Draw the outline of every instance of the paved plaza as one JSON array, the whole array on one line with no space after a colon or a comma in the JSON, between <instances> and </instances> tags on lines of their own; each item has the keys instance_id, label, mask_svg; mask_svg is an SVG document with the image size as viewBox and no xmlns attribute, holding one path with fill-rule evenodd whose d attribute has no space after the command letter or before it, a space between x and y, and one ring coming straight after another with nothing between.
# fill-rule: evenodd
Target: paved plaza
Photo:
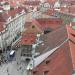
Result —
<instances>
[{"instance_id":1,"label":"paved plaza","mask_svg":"<svg viewBox=\"0 0 75 75\"><path fill-rule=\"evenodd\" d=\"M20 60L21 58L20 54L21 52L19 49L16 53L14 60L3 64L0 66L0 75L27 75L26 66L27 66L27 62L23 60Z\"/></svg>"}]
</instances>

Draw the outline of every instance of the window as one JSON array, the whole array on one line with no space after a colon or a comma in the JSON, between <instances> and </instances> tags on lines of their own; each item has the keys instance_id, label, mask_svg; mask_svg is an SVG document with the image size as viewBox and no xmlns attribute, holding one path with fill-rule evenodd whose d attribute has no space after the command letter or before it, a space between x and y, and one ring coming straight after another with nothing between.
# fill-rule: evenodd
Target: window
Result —
<instances>
[{"instance_id":1,"label":"window","mask_svg":"<svg viewBox=\"0 0 75 75\"><path fill-rule=\"evenodd\" d=\"M34 24L32 27L33 28L35 28Z\"/></svg>"},{"instance_id":2,"label":"window","mask_svg":"<svg viewBox=\"0 0 75 75\"><path fill-rule=\"evenodd\" d=\"M43 75L48 75L49 71L44 71Z\"/></svg>"},{"instance_id":3,"label":"window","mask_svg":"<svg viewBox=\"0 0 75 75\"><path fill-rule=\"evenodd\" d=\"M26 42L29 41L25 39L24 41Z\"/></svg>"},{"instance_id":4,"label":"window","mask_svg":"<svg viewBox=\"0 0 75 75\"><path fill-rule=\"evenodd\" d=\"M53 29L51 28L47 28L44 30L44 34L46 34L53 31Z\"/></svg>"},{"instance_id":5,"label":"window","mask_svg":"<svg viewBox=\"0 0 75 75\"><path fill-rule=\"evenodd\" d=\"M49 64L51 62L48 60L47 59L46 64Z\"/></svg>"},{"instance_id":6,"label":"window","mask_svg":"<svg viewBox=\"0 0 75 75\"><path fill-rule=\"evenodd\" d=\"M36 74L37 72L38 71L33 71L33 74Z\"/></svg>"}]
</instances>

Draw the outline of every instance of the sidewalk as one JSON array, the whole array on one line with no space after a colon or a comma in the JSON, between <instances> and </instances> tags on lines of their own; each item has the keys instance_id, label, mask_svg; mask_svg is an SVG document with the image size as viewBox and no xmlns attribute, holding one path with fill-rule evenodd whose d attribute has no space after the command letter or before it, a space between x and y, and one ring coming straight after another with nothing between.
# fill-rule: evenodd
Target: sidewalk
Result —
<instances>
[{"instance_id":1,"label":"sidewalk","mask_svg":"<svg viewBox=\"0 0 75 75\"><path fill-rule=\"evenodd\" d=\"M1 66L0 67L0 75L23 75L27 75L26 69L26 65L23 63L17 65L17 62L15 61L12 62L7 64L5 64ZM10 74L8 74L8 73L9 73Z\"/></svg>"},{"instance_id":2,"label":"sidewalk","mask_svg":"<svg viewBox=\"0 0 75 75\"><path fill-rule=\"evenodd\" d=\"M3 66L0 66L0 75L27 75L27 71L26 70L27 64L25 60L24 62L19 59L21 59L20 52L21 54L21 50L18 50L16 53L15 58L16 59L10 62L8 61L9 62L1 65ZM18 63L18 64L17 65L17 63Z\"/></svg>"}]
</instances>

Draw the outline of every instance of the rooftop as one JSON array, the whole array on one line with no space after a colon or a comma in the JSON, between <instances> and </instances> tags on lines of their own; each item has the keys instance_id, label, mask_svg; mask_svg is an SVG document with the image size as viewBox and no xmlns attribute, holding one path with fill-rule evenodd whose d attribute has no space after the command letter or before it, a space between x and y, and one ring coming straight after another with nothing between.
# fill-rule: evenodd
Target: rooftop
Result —
<instances>
[{"instance_id":1,"label":"rooftop","mask_svg":"<svg viewBox=\"0 0 75 75\"><path fill-rule=\"evenodd\" d=\"M30 45L35 44L36 40L36 36L34 34L30 33L29 34L23 33L22 36L22 38L21 38L19 43L17 44L22 45Z\"/></svg>"},{"instance_id":2,"label":"rooftop","mask_svg":"<svg viewBox=\"0 0 75 75\"><path fill-rule=\"evenodd\" d=\"M36 48L36 52L39 52L41 54L47 51L48 47L50 49L52 49L60 45L62 42L68 38L67 30L65 26L63 28L63 26L51 32L41 36L41 38L43 42L44 45L40 44L38 48ZM56 36L57 34L57 38Z\"/></svg>"}]
</instances>

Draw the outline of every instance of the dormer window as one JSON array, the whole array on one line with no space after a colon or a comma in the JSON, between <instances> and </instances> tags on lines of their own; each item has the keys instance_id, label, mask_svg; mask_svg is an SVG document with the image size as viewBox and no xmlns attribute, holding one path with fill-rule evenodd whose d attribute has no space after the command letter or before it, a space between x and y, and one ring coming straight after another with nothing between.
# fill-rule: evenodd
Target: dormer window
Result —
<instances>
[{"instance_id":1,"label":"dormer window","mask_svg":"<svg viewBox=\"0 0 75 75\"><path fill-rule=\"evenodd\" d=\"M33 74L36 74L37 72L38 71L33 71Z\"/></svg>"},{"instance_id":2,"label":"dormer window","mask_svg":"<svg viewBox=\"0 0 75 75\"><path fill-rule=\"evenodd\" d=\"M46 64L49 64L50 62L50 60L46 60Z\"/></svg>"},{"instance_id":3,"label":"dormer window","mask_svg":"<svg viewBox=\"0 0 75 75\"><path fill-rule=\"evenodd\" d=\"M49 71L44 71L43 75L48 75Z\"/></svg>"},{"instance_id":4,"label":"dormer window","mask_svg":"<svg viewBox=\"0 0 75 75\"><path fill-rule=\"evenodd\" d=\"M33 28L35 28L34 24L32 27Z\"/></svg>"}]
</instances>

